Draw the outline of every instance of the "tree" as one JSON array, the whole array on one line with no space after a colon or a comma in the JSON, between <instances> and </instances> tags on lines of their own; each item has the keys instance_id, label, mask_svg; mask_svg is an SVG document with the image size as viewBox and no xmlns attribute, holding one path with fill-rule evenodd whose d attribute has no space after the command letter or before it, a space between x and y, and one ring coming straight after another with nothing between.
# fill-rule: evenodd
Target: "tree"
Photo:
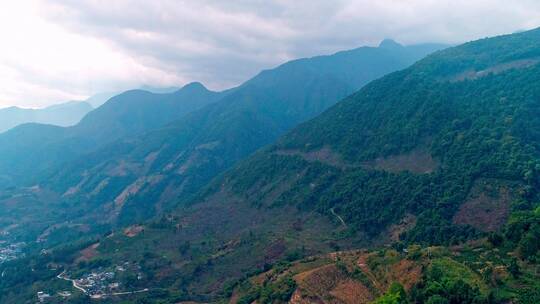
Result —
<instances>
[{"instance_id":1,"label":"tree","mask_svg":"<svg viewBox=\"0 0 540 304\"><path fill-rule=\"evenodd\" d=\"M521 273L521 271L516 258L512 258L507 268L512 277L517 278Z\"/></svg>"},{"instance_id":2,"label":"tree","mask_svg":"<svg viewBox=\"0 0 540 304\"><path fill-rule=\"evenodd\" d=\"M399 283L395 282L390 285L390 286L386 294L378 298L374 303L377 304L404 304L408 303L407 300L407 295L405 291L403 286Z\"/></svg>"},{"instance_id":3,"label":"tree","mask_svg":"<svg viewBox=\"0 0 540 304\"><path fill-rule=\"evenodd\" d=\"M427 304L449 304L449 301L441 296L439 295L435 295L431 297L430 297L426 303Z\"/></svg>"},{"instance_id":4,"label":"tree","mask_svg":"<svg viewBox=\"0 0 540 304\"><path fill-rule=\"evenodd\" d=\"M496 247L500 246L503 242L504 239L503 238L500 233L494 232L493 232L488 235L488 240L492 245Z\"/></svg>"}]
</instances>

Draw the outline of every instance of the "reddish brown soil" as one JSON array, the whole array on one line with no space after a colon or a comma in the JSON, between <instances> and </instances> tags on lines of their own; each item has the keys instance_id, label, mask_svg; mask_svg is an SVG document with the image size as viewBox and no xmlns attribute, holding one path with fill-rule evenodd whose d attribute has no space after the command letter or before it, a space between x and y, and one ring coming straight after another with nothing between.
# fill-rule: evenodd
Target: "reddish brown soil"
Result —
<instances>
[{"instance_id":1,"label":"reddish brown soil","mask_svg":"<svg viewBox=\"0 0 540 304\"><path fill-rule=\"evenodd\" d=\"M357 263L357 265L362 271L368 277L372 284L374 288L376 288L378 292L382 294L386 291L386 286L381 283L372 272L367 263L368 258L370 254L363 254L358 258Z\"/></svg>"},{"instance_id":2,"label":"reddish brown soil","mask_svg":"<svg viewBox=\"0 0 540 304\"><path fill-rule=\"evenodd\" d=\"M135 225L129 227L124 230L124 235L131 238L136 236L143 231L144 231L144 226L139 225Z\"/></svg>"},{"instance_id":3,"label":"reddish brown soil","mask_svg":"<svg viewBox=\"0 0 540 304\"><path fill-rule=\"evenodd\" d=\"M478 195L472 194L468 201L461 205L461 206L453 219L454 224L468 225L472 226L484 232L497 231L506 223L510 212L510 206L511 198L510 191L506 188L501 186L498 190L498 194L492 195L494 194L483 190ZM473 191L475 191L478 187L473 187Z\"/></svg>"},{"instance_id":4,"label":"reddish brown soil","mask_svg":"<svg viewBox=\"0 0 540 304\"><path fill-rule=\"evenodd\" d=\"M317 298L311 298L303 294L301 290L297 289L293 294L290 300L289 299L289 304L321 304L325 303L325 302Z\"/></svg>"},{"instance_id":5,"label":"reddish brown soil","mask_svg":"<svg viewBox=\"0 0 540 304\"><path fill-rule=\"evenodd\" d=\"M404 286L405 290L409 290L411 288L417 283L418 283L421 278L422 274L422 269L420 265L413 262L409 260L401 260L401 261L393 265L389 274L389 281L393 282L397 281Z\"/></svg>"},{"instance_id":6,"label":"reddish brown soil","mask_svg":"<svg viewBox=\"0 0 540 304\"><path fill-rule=\"evenodd\" d=\"M377 158L375 161L367 163L367 167L372 167L373 169L386 171L396 173L404 171L408 171L419 174L425 174L433 172L438 168L439 164L431 155L426 149L416 149L407 153L398 155L394 155L383 158Z\"/></svg>"},{"instance_id":7,"label":"reddish brown soil","mask_svg":"<svg viewBox=\"0 0 540 304\"><path fill-rule=\"evenodd\" d=\"M328 165L341 168L351 166L344 162L338 154L334 152L328 147L324 147L320 149L315 151L304 152L297 150L283 150L275 152L277 155L294 156L300 156L305 160L309 162L313 162L317 161Z\"/></svg>"},{"instance_id":8,"label":"reddish brown soil","mask_svg":"<svg viewBox=\"0 0 540 304\"><path fill-rule=\"evenodd\" d=\"M481 78L491 74L495 75L513 69L521 69L530 67L535 65L540 62L540 58L531 58L527 59L522 59L500 64L493 66L481 71L475 71L471 70L463 72L448 79L450 82L459 82L467 80L473 80Z\"/></svg>"},{"instance_id":9,"label":"reddish brown soil","mask_svg":"<svg viewBox=\"0 0 540 304\"><path fill-rule=\"evenodd\" d=\"M77 263L81 261L88 261L95 257L99 254L97 250L100 244L98 243L96 243L82 250L80 253L81 254L79 258L77 258L75 262Z\"/></svg>"},{"instance_id":10,"label":"reddish brown soil","mask_svg":"<svg viewBox=\"0 0 540 304\"><path fill-rule=\"evenodd\" d=\"M374 297L366 286L363 285L356 281L351 280L347 280L340 283L329 293L333 296L339 300L343 303L351 304L356 303L371 303L374 299Z\"/></svg>"},{"instance_id":11,"label":"reddish brown soil","mask_svg":"<svg viewBox=\"0 0 540 304\"><path fill-rule=\"evenodd\" d=\"M322 266L296 275L295 278L299 286L291 299L290 303L329 303L370 303L375 297L368 288L359 282L351 279L347 275L343 273L333 264Z\"/></svg>"}]
</instances>

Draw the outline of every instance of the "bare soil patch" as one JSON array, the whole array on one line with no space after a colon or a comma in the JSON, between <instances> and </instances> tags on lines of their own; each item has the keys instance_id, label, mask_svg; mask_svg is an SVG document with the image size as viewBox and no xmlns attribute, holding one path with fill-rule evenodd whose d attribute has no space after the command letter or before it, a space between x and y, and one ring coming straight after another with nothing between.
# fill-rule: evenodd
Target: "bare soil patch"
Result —
<instances>
[{"instance_id":1,"label":"bare soil patch","mask_svg":"<svg viewBox=\"0 0 540 304\"><path fill-rule=\"evenodd\" d=\"M366 166L370 168L396 173L407 171L419 174L426 174L434 172L438 168L439 164L431 155L427 149L419 148L420 149L415 149L407 153L397 155L393 155L382 158L378 158L373 161L366 163Z\"/></svg>"},{"instance_id":2,"label":"bare soil patch","mask_svg":"<svg viewBox=\"0 0 540 304\"><path fill-rule=\"evenodd\" d=\"M374 296L373 296L368 288L360 283L349 279L345 281L338 284L330 293L333 296L338 299L342 303L350 304L357 303L370 303L374 300Z\"/></svg>"},{"instance_id":3,"label":"bare soil patch","mask_svg":"<svg viewBox=\"0 0 540 304\"><path fill-rule=\"evenodd\" d=\"M402 260L392 266L389 276L389 281L393 282L397 281L404 286L405 290L409 290L421 279L422 275L422 268L420 265L409 260Z\"/></svg>"},{"instance_id":4,"label":"bare soil patch","mask_svg":"<svg viewBox=\"0 0 540 304\"><path fill-rule=\"evenodd\" d=\"M453 219L454 224L469 225L476 228L481 231L488 232L499 230L506 222L510 213L511 192L508 186L502 185L485 184L481 182L477 182L473 187L467 201L463 203Z\"/></svg>"},{"instance_id":5,"label":"bare soil patch","mask_svg":"<svg viewBox=\"0 0 540 304\"><path fill-rule=\"evenodd\" d=\"M540 62L540 58L531 58L527 59L521 59L499 64L480 71L469 70L453 76L445 80L452 82L459 82L467 80L473 80L481 78L492 74L496 75L512 69L521 69L530 67L535 65Z\"/></svg>"},{"instance_id":6,"label":"bare soil patch","mask_svg":"<svg viewBox=\"0 0 540 304\"><path fill-rule=\"evenodd\" d=\"M416 224L416 216L415 216L411 214L407 214L398 224L393 224L395 225L390 226L388 233L392 241L399 241L400 237L400 235L409 230L413 228Z\"/></svg>"},{"instance_id":7,"label":"bare soil patch","mask_svg":"<svg viewBox=\"0 0 540 304\"><path fill-rule=\"evenodd\" d=\"M375 298L370 289L358 281L352 279L342 272L333 264L326 265L307 271L298 274L294 277L297 282L299 287L291 299L290 303L370 303Z\"/></svg>"},{"instance_id":8,"label":"bare soil patch","mask_svg":"<svg viewBox=\"0 0 540 304\"><path fill-rule=\"evenodd\" d=\"M131 238L136 236L143 231L144 231L144 226L140 225L135 225L129 227L124 230L124 235Z\"/></svg>"},{"instance_id":9,"label":"bare soil patch","mask_svg":"<svg viewBox=\"0 0 540 304\"><path fill-rule=\"evenodd\" d=\"M99 254L97 250L98 246L99 248L100 243L96 243L82 250L80 253L81 254L79 258L77 258L75 262L77 263L81 261L88 261L95 257Z\"/></svg>"},{"instance_id":10,"label":"bare soil patch","mask_svg":"<svg viewBox=\"0 0 540 304\"><path fill-rule=\"evenodd\" d=\"M274 153L278 155L291 156L299 156L303 159L309 162L320 162L331 166L340 168L351 167L351 165L346 163L340 156L340 155L331 150L332 149L328 147L324 147L320 149L313 151L305 152L298 150L281 150Z\"/></svg>"}]
</instances>

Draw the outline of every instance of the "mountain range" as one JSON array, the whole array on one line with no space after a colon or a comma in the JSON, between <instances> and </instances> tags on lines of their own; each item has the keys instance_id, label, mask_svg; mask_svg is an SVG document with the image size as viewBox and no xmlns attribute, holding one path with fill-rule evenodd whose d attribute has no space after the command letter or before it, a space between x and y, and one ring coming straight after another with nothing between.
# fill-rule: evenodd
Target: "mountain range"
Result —
<instances>
[{"instance_id":1,"label":"mountain range","mask_svg":"<svg viewBox=\"0 0 540 304\"><path fill-rule=\"evenodd\" d=\"M198 83L191 84L174 93L156 94L138 90L126 92L112 98L102 106L86 115L77 125L67 128L30 124L17 127L0 136L0 175L13 184L26 185L38 184L43 188L51 189L62 197L58 200L84 201L87 209L106 208L110 216L100 218L108 221L131 222L150 217L182 200L187 200L211 179L239 160L272 141L297 124L317 115L336 102L375 78L407 66L430 52L444 47L436 44L405 47L387 40L378 47L364 47L331 55L293 61L262 73L238 87L220 93L210 92Z\"/></svg>"},{"instance_id":2,"label":"mountain range","mask_svg":"<svg viewBox=\"0 0 540 304\"><path fill-rule=\"evenodd\" d=\"M192 84L171 95L157 95L140 91L127 92L112 99L72 128L53 128L41 125L18 127L0 136L0 172L24 186L24 176L31 175L33 188L8 187L4 192L0 222L13 235L26 240L37 237L37 242L28 249L28 257L0 265L4 279L0 283L0 300L9 304L31 299L37 290L52 292L72 287L71 277L85 281L91 274L106 282L110 272L129 298L122 298L109 284L79 293L71 300L83 302L93 294L113 302L187 303L535 303L539 302L540 199L540 106L540 29L484 39L437 51L442 46L428 45L405 47L386 39L378 48L361 48L331 55L293 61L262 73L236 88L220 93L207 91L201 84ZM29 157L15 152L38 147L43 152ZM21 222L28 223L26 235L16 228ZM24 210L22 205L37 211L40 219Z\"/></svg>"},{"instance_id":3,"label":"mountain range","mask_svg":"<svg viewBox=\"0 0 540 304\"><path fill-rule=\"evenodd\" d=\"M0 134L10 129L23 124L32 123L44 124L65 127L76 125L86 114L102 105L112 97L121 94L121 92L108 92L96 94L83 101L73 101L56 104L43 108L29 108L11 107L0 109ZM159 88L148 86L142 86L138 89L154 93L171 93L180 89L176 87Z\"/></svg>"},{"instance_id":4,"label":"mountain range","mask_svg":"<svg viewBox=\"0 0 540 304\"><path fill-rule=\"evenodd\" d=\"M62 127L32 123L20 125L0 135L0 174L11 179L14 184L35 182L42 172L93 151L104 145L126 136L132 135L164 125L217 100L225 93L211 92L199 83L192 83L175 92L159 94L140 90L128 91L113 97L105 104L90 112L76 125L68 127Z\"/></svg>"},{"instance_id":5,"label":"mountain range","mask_svg":"<svg viewBox=\"0 0 540 304\"><path fill-rule=\"evenodd\" d=\"M37 123L54 125L67 127L77 124L84 116L94 108L89 103L72 101L65 103L51 106L41 109L28 109L16 107L12 107L0 109L0 133L4 132L16 126L27 123Z\"/></svg>"}]
</instances>

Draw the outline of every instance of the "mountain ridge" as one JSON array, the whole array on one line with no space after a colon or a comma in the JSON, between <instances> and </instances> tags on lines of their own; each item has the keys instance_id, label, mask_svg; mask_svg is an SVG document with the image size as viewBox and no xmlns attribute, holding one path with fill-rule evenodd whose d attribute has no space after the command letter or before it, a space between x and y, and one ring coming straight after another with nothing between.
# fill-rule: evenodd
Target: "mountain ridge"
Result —
<instances>
[{"instance_id":1,"label":"mountain ridge","mask_svg":"<svg viewBox=\"0 0 540 304\"><path fill-rule=\"evenodd\" d=\"M82 193L87 201L93 201L97 204L116 201L126 213L123 217L132 221L140 216L147 217L143 212L150 212L156 206L147 206L151 202L162 209L176 200L185 200L194 194L209 180L236 162L262 146L270 143L276 138L297 124L314 116L374 78L413 62L431 49L416 51L416 46L412 46L413 50L404 47L398 50L382 50L377 48L363 47L330 55L290 61L271 70L264 71L231 92L220 101L188 115L182 119L161 129L151 131L137 139L120 142L113 149L130 152L124 155L111 151L112 158L106 158L106 151L100 151L89 160L85 158L64 168L58 175L49 178L55 190L65 194L70 188L78 191L69 191L70 195ZM112 192L106 196L87 197L103 183L111 184L116 179L121 187L114 189L103 189L103 193ZM120 178L115 176L118 167L133 168ZM64 184L69 180L69 188Z\"/></svg>"},{"instance_id":2,"label":"mountain ridge","mask_svg":"<svg viewBox=\"0 0 540 304\"><path fill-rule=\"evenodd\" d=\"M68 160L73 159L90 151L124 136L131 135L163 125L207 104L211 103L222 97L221 93L209 91L202 87L197 90L187 87L188 94L181 89L171 93L158 94L140 90L132 90L113 97L105 104L89 113L75 126L52 128L44 125L34 124L21 125L0 135L0 171L24 183L33 182L48 169ZM34 141L35 136L39 136L41 129L47 129L47 141L40 140ZM35 154L21 154L16 151L40 151ZM54 130L56 135L49 134Z\"/></svg>"},{"instance_id":3,"label":"mountain ridge","mask_svg":"<svg viewBox=\"0 0 540 304\"><path fill-rule=\"evenodd\" d=\"M0 134L18 125L26 123L41 123L67 127L77 123L89 112L93 109L90 103L74 101L64 103L50 106L40 109L21 108L16 106L0 109Z\"/></svg>"}]
</instances>

